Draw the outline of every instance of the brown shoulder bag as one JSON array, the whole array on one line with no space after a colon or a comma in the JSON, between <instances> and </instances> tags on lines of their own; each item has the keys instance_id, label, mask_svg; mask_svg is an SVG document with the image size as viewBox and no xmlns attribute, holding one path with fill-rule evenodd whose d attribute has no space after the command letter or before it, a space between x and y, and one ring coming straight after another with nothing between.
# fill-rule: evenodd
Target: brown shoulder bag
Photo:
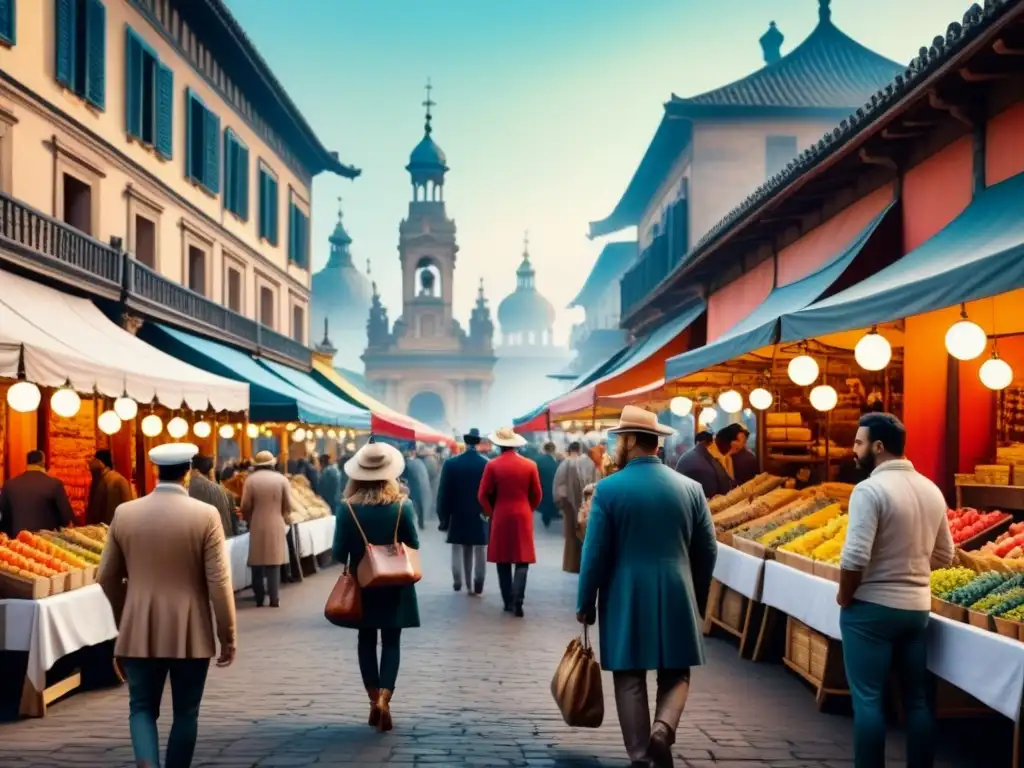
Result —
<instances>
[{"instance_id":1,"label":"brown shoulder bag","mask_svg":"<svg viewBox=\"0 0 1024 768\"><path fill-rule=\"evenodd\" d=\"M362 610L361 589L355 578L350 571L347 561L343 567L343 571L332 590L325 605L324 614L326 619L331 623L337 626L345 626L357 623L362 619Z\"/></svg>"},{"instance_id":2,"label":"brown shoulder bag","mask_svg":"<svg viewBox=\"0 0 1024 768\"><path fill-rule=\"evenodd\" d=\"M403 511L405 499L398 501L398 510L392 543L382 545L370 544L362 527L350 503L346 502L351 516L364 541L365 553L357 567L356 574L360 587L369 588L412 585L419 581L422 576L419 551L398 542L398 531Z\"/></svg>"}]
</instances>

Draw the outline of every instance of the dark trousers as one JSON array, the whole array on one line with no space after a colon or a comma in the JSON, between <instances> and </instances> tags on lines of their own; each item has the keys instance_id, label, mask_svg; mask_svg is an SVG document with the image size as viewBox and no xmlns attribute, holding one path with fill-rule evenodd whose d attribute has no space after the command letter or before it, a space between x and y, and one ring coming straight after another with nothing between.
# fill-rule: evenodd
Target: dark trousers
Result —
<instances>
[{"instance_id":1,"label":"dark trousers","mask_svg":"<svg viewBox=\"0 0 1024 768\"><path fill-rule=\"evenodd\" d=\"M159 738L157 728L161 702L166 680L170 677L173 718L166 751L166 768L187 768L191 766L197 738L199 709L204 691L210 659L172 659L126 658L123 665L129 687L129 727L136 763L156 768L160 767Z\"/></svg>"},{"instance_id":2,"label":"dark trousers","mask_svg":"<svg viewBox=\"0 0 1024 768\"><path fill-rule=\"evenodd\" d=\"M626 750L631 761L642 762L646 757L652 729L647 682L648 672L644 670L614 671L613 677L616 705ZM654 714L655 723L660 723L669 730L671 742L674 742L679 723L687 701L690 684L690 669L661 669L657 671L657 683L656 706Z\"/></svg>"},{"instance_id":3,"label":"dark trousers","mask_svg":"<svg viewBox=\"0 0 1024 768\"><path fill-rule=\"evenodd\" d=\"M263 605L268 591L271 605L279 604L279 592L281 577L281 568L277 566L251 566L254 595L257 605Z\"/></svg>"},{"instance_id":4,"label":"dark trousers","mask_svg":"<svg viewBox=\"0 0 1024 768\"><path fill-rule=\"evenodd\" d=\"M497 571L500 591L505 606L520 605L524 602L529 564L521 563L515 564L513 576L513 565L508 563L497 563Z\"/></svg>"},{"instance_id":5,"label":"dark trousers","mask_svg":"<svg viewBox=\"0 0 1024 768\"><path fill-rule=\"evenodd\" d=\"M400 664L400 645L401 629L379 629L381 650L378 664L377 645L378 629L359 629L358 634L358 660L361 676L366 689L383 689L394 691Z\"/></svg>"},{"instance_id":6,"label":"dark trousers","mask_svg":"<svg viewBox=\"0 0 1024 768\"><path fill-rule=\"evenodd\" d=\"M848 608L841 609L840 622L844 663L854 711L854 764L856 768L873 768L885 765L885 687L891 671L895 670L898 677L906 719L906 765L910 768L930 768L934 763L933 734L933 717L929 702L927 662L927 631L929 612L897 609L856 600Z\"/></svg>"}]
</instances>

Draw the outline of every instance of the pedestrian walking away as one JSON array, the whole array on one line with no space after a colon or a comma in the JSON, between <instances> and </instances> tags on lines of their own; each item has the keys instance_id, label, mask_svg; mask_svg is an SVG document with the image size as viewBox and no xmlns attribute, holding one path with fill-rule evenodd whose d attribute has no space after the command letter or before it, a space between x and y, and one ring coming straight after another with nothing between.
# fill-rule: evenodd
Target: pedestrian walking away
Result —
<instances>
[{"instance_id":1,"label":"pedestrian walking away","mask_svg":"<svg viewBox=\"0 0 1024 768\"><path fill-rule=\"evenodd\" d=\"M904 455L906 432L902 422L888 413L870 413L861 418L853 447L857 463L871 475L856 486L849 500L849 523L840 563L839 602L843 657L854 713L854 767L867 768L885 765L885 691L891 672L896 671L906 722L906 765L910 768L930 768L934 761L933 717L928 698L927 631L931 601L929 577L931 571L951 565L955 552L942 493L933 482L917 472Z\"/></svg>"},{"instance_id":2,"label":"pedestrian walking away","mask_svg":"<svg viewBox=\"0 0 1024 768\"><path fill-rule=\"evenodd\" d=\"M554 494L554 487L555 477L560 465L559 461L555 456L556 448L553 442L546 442L543 447L541 455L536 458L542 491L542 500L538 510L545 528L549 527L552 521L560 517L559 510Z\"/></svg>"},{"instance_id":3,"label":"pedestrian walking away","mask_svg":"<svg viewBox=\"0 0 1024 768\"><path fill-rule=\"evenodd\" d=\"M354 572L366 553L366 545L389 545L395 540L413 549L420 548L413 504L401 494L397 481L406 464L399 450L385 444L371 442L361 448L344 466L348 482L342 507L338 512L333 554L340 563L348 563ZM415 584L362 589L362 615L359 620L345 625L358 630L357 644L359 669L370 704L369 724L382 732L392 730L393 724L390 707L400 665L400 647L402 630L421 626ZM381 648L379 659L377 654L378 634Z\"/></svg>"},{"instance_id":4,"label":"pedestrian walking away","mask_svg":"<svg viewBox=\"0 0 1024 768\"><path fill-rule=\"evenodd\" d=\"M440 530L447 532L447 541L451 546L451 562L454 591L460 591L464 582L468 595L482 595L486 573L487 524L483 517L484 510L477 497L487 460L477 449L482 439L478 429L474 428L462 437L466 447L464 452L445 461L441 470L438 488L437 510Z\"/></svg>"},{"instance_id":5,"label":"pedestrian walking away","mask_svg":"<svg viewBox=\"0 0 1024 768\"><path fill-rule=\"evenodd\" d=\"M198 448L193 444L175 443L153 448L148 455L158 472L158 483L151 495L119 505L113 517L96 578L111 604L119 630L114 652L127 675L129 700L129 727L136 764L142 768L160 768L157 722L165 684L169 677L173 706L173 721L166 748L167 768L188 768L192 762L198 734L198 717L211 657L218 656L218 666L229 666L235 658L236 616L222 520L215 506L190 498L184 486ZM214 620L221 653L216 650ZM159 532L154 535L154 521L158 521Z\"/></svg>"},{"instance_id":6,"label":"pedestrian walking away","mask_svg":"<svg viewBox=\"0 0 1024 768\"><path fill-rule=\"evenodd\" d=\"M432 505L432 496L428 470L425 461L417 455L414 442L406 451L405 464L405 470L402 478L409 491L409 497L414 506L419 527L422 531L425 527L425 522Z\"/></svg>"},{"instance_id":7,"label":"pedestrian walking away","mask_svg":"<svg viewBox=\"0 0 1024 768\"><path fill-rule=\"evenodd\" d=\"M241 503L242 514L249 526L250 540L248 563L252 571L253 590L257 606L262 608L269 593L269 605L275 608L280 606L279 594L281 575L281 567L289 563L288 545L286 539L291 511L291 489L286 477L275 470L277 459L268 451L261 451L254 457L252 470L244 484Z\"/></svg>"},{"instance_id":8,"label":"pedestrian walking away","mask_svg":"<svg viewBox=\"0 0 1024 768\"><path fill-rule=\"evenodd\" d=\"M601 667L613 673L616 705L626 750L634 766L672 767L671 750L688 695L691 668L705 662L700 616L705 612L717 551L714 528L701 485L666 467L656 456L660 437L675 434L673 429L659 424L655 414L634 406L625 406L613 434L617 435L616 462L620 470L599 482L591 501L578 584L577 620L590 625L599 617ZM657 670L657 702L652 727L647 686L647 671Z\"/></svg>"},{"instance_id":9,"label":"pedestrian walking away","mask_svg":"<svg viewBox=\"0 0 1024 768\"><path fill-rule=\"evenodd\" d=\"M486 465L479 488L478 499L491 526L488 548L488 561L496 564L500 589L505 612L513 612L518 617L524 617L523 607L529 565L536 562L533 522L533 512L543 499L537 464L516 453L527 441L507 426L488 436L490 441L501 453Z\"/></svg>"},{"instance_id":10,"label":"pedestrian walking away","mask_svg":"<svg viewBox=\"0 0 1024 768\"><path fill-rule=\"evenodd\" d=\"M342 473L338 466L327 453L319 456L320 474L317 492L320 497L326 501L332 513L336 514L341 504L342 486Z\"/></svg>"},{"instance_id":11,"label":"pedestrian walking away","mask_svg":"<svg viewBox=\"0 0 1024 768\"><path fill-rule=\"evenodd\" d=\"M568 447L567 457L560 464L554 477L553 490L554 496L563 518L563 534L564 540L562 570L569 573L579 573L582 542L577 535L577 523L580 510L584 501L583 492L585 487L598 481L600 477L598 470L589 456L582 453L582 444L575 440Z\"/></svg>"}]
</instances>

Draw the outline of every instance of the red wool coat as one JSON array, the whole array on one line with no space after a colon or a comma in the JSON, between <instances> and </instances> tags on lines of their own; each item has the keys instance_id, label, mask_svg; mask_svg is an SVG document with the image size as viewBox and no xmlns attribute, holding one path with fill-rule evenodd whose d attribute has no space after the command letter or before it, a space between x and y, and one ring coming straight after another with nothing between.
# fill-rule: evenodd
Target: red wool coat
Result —
<instances>
[{"instance_id":1,"label":"red wool coat","mask_svg":"<svg viewBox=\"0 0 1024 768\"><path fill-rule=\"evenodd\" d=\"M542 501L542 491L537 464L513 451L508 451L489 462L485 468L479 487L478 498L486 516L492 520L488 550L488 561L494 563L536 563L532 514Z\"/></svg>"}]
</instances>

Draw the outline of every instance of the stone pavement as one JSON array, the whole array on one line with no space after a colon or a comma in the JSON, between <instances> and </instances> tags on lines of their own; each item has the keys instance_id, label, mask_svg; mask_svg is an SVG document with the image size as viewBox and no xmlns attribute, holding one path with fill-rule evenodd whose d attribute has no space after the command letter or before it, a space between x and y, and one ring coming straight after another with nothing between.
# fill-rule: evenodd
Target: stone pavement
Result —
<instances>
[{"instance_id":1,"label":"stone pavement","mask_svg":"<svg viewBox=\"0 0 1024 768\"><path fill-rule=\"evenodd\" d=\"M331 627L322 618L322 606L338 572L334 568L283 591L281 610L256 609L249 595L239 598L239 658L230 669L211 669L201 717L196 768L238 768L282 766L546 766L553 768L627 765L616 720L610 677L605 677L607 709L602 729L573 731L564 725L549 695L550 677L569 639L579 630L574 617L576 577L561 573L561 536L537 526L539 564L530 570L525 620L501 612L492 568L483 599L452 592L447 547L436 532L426 532L423 551L425 578L418 589L423 628L405 633L401 671L393 705L395 732L381 736L366 726L367 704L358 673L354 632ZM676 746L677 765L725 768L729 766L851 766L851 719L817 713L811 691L779 665L742 662L729 642L710 640L708 665L694 672L691 696ZM0 764L6 768L116 768L133 765L128 733L126 691L118 689L76 695L56 704L45 719L0 726ZM161 726L165 737L171 721L169 693ZM976 758L947 759L942 765L977 765ZM897 735L889 748L893 759L902 753Z\"/></svg>"}]
</instances>

